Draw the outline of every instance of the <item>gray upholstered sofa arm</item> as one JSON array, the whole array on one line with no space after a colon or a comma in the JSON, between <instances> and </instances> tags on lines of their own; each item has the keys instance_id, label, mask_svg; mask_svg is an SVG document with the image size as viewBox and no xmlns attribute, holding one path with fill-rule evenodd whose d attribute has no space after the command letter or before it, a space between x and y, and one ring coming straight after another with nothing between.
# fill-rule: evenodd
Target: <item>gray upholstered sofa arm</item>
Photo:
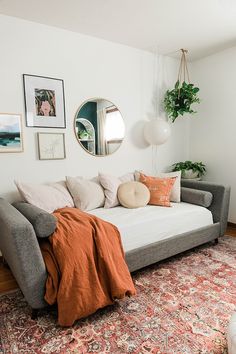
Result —
<instances>
[{"instance_id":1,"label":"gray upholstered sofa arm","mask_svg":"<svg viewBox=\"0 0 236 354\"><path fill-rule=\"evenodd\" d=\"M40 308L45 307L46 304L43 300L45 289L45 284L47 275L44 263L37 239L33 228L29 221L15 208L4 199L0 198L0 249L4 257L9 265L27 301L32 308Z\"/></svg>"},{"instance_id":2,"label":"gray upholstered sofa arm","mask_svg":"<svg viewBox=\"0 0 236 354\"><path fill-rule=\"evenodd\" d=\"M181 187L181 201L188 203L194 204L208 208L211 204L213 199L213 197L212 193L208 191L204 191L199 189L194 189L185 187Z\"/></svg>"},{"instance_id":3,"label":"gray upholstered sofa arm","mask_svg":"<svg viewBox=\"0 0 236 354\"><path fill-rule=\"evenodd\" d=\"M227 226L230 195L230 187L221 185L215 183L204 181L181 180L181 186L193 189L197 189L205 191L211 192L213 196L212 202L208 209L213 213L213 219L214 223L220 222L220 236L224 235Z\"/></svg>"}]
</instances>

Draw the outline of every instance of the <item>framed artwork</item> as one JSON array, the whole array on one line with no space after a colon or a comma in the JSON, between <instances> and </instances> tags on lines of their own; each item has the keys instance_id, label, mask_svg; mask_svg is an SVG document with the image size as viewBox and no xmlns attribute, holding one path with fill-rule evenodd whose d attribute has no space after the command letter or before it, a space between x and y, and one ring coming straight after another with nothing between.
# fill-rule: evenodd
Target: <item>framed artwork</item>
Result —
<instances>
[{"instance_id":1,"label":"framed artwork","mask_svg":"<svg viewBox=\"0 0 236 354\"><path fill-rule=\"evenodd\" d=\"M64 133L42 133L40 132L37 134L38 138L38 145L39 159L42 160L50 160L61 159L65 159L66 156L65 151L65 137Z\"/></svg>"},{"instance_id":2,"label":"framed artwork","mask_svg":"<svg viewBox=\"0 0 236 354\"><path fill-rule=\"evenodd\" d=\"M26 122L26 127L33 127L62 128L66 128L65 113L64 90L64 84L63 80L59 79L38 76L25 74L23 75L24 91L25 100Z\"/></svg>"},{"instance_id":3,"label":"framed artwork","mask_svg":"<svg viewBox=\"0 0 236 354\"><path fill-rule=\"evenodd\" d=\"M21 114L0 113L0 152L22 152L23 150L23 140L22 131Z\"/></svg>"}]
</instances>

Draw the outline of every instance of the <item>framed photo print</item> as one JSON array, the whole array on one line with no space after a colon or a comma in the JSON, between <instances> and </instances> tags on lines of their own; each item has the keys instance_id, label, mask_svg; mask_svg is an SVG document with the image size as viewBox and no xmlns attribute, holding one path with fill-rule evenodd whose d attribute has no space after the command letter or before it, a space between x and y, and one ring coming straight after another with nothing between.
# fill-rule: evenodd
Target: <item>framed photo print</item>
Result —
<instances>
[{"instance_id":1,"label":"framed photo print","mask_svg":"<svg viewBox=\"0 0 236 354\"><path fill-rule=\"evenodd\" d=\"M66 128L65 113L64 90L64 85L63 80L59 79L38 76L25 74L23 75L24 91L25 99L26 121L26 126L31 127L63 128Z\"/></svg>"},{"instance_id":2,"label":"framed photo print","mask_svg":"<svg viewBox=\"0 0 236 354\"><path fill-rule=\"evenodd\" d=\"M22 152L23 150L23 142L22 129L21 116L20 114L0 113L0 152Z\"/></svg>"},{"instance_id":3,"label":"framed photo print","mask_svg":"<svg viewBox=\"0 0 236 354\"><path fill-rule=\"evenodd\" d=\"M44 160L65 159L66 156L65 151L65 137L64 133L42 133L40 132L37 134L38 138L38 144L39 160Z\"/></svg>"}]
</instances>

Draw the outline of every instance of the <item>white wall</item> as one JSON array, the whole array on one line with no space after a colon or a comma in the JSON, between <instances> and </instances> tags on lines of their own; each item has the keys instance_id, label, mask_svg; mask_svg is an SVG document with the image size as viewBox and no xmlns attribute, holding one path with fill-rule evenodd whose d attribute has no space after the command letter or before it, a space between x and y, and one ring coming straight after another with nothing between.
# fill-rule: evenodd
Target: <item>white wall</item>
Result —
<instances>
[{"instance_id":1,"label":"white wall","mask_svg":"<svg viewBox=\"0 0 236 354\"><path fill-rule=\"evenodd\" d=\"M191 119L190 150L190 158L196 161L201 160L207 165L207 172L206 179L217 182L227 184L231 186L230 221L236 223L236 157L235 153L236 149L236 46L193 63L193 82L200 87L200 91L201 103L198 108L198 114Z\"/></svg>"},{"instance_id":2,"label":"white wall","mask_svg":"<svg viewBox=\"0 0 236 354\"><path fill-rule=\"evenodd\" d=\"M154 103L166 88L174 84L177 74L178 62L173 59L160 57L158 63L158 94L154 78L156 73L155 57L149 53L125 46L59 29L14 18L0 15L0 41L1 45L0 64L0 112L22 113L23 117L24 137L24 153L0 153L1 174L0 195L10 200L16 199L17 195L13 180L18 179L24 181L37 183L53 181L64 179L64 175L78 175L91 176L96 175L98 171L102 171L119 175L140 168L147 171L151 171L152 161L151 148L144 143L142 136L143 121L154 115L155 111ZM125 140L121 147L115 154L105 157L94 157L86 153L79 145L74 135L73 124L74 115L81 102L92 97L103 97L115 103L119 108L123 116L126 127L126 135ZM67 126L66 130L30 128L25 127L24 104L22 76L24 73L64 79ZM177 161L188 157L188 146L187 137L188 125L185 119L175 122L172 132L172 137L167 144L158 148L158 169L162 170L167 166ZM66 135L66 152L67 156L66 160L42 161L38 159L36 144L36 135L38 131L51 132L64 131Z\"/></svg>"}]
</instances>

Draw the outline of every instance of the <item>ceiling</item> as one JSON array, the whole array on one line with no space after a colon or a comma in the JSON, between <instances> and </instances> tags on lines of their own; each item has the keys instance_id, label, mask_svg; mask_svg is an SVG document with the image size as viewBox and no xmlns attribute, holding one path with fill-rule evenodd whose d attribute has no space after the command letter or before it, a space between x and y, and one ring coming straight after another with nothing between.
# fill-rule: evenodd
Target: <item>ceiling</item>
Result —
<instances>
[{"instance_id":1,"label":"ceiling","mask_svg":"<svg viewBox=\"0 0 236 354\"><path fill-rule=\"evenodd\" d=\"M0 0L0 13L81 33L138 48L149 51L157 52L165 55L176 56L176 51L181 48L189 49L189 59L195 60L229 47L236 45L236 0L230 0L105 0L42 0L38 1L32 0Z\"/></svg>"}]
</instances>

